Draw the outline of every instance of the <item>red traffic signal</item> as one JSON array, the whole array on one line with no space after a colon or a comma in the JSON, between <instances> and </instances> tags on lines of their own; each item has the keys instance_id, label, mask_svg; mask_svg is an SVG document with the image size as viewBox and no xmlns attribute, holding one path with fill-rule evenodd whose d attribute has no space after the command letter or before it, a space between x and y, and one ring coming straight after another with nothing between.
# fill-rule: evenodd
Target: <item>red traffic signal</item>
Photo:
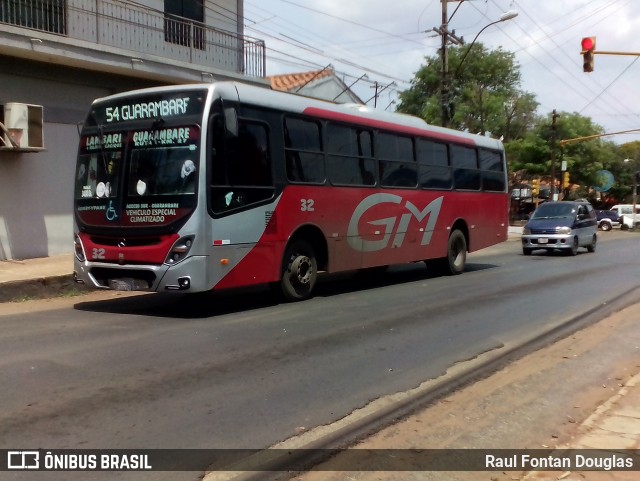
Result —
<instances>
[{"instance_id":1,"label":"red traffic signal","mask_svg":"<svg viewBox=\"0 0 640 481\"><path fill-rule=\"evenodd\" d=\"M594 68L594 53L596 46L596 37L583 37L581 43L582 48L581 52L583 55L583 72L593 72Z\"/></svg>"},{"instance_id":2,"label":"red traffic signal","mask_svg":"<svg viewBox=\"0 0 640 481\"><path fill-rule=\"evenodd\" d=\"M595 49L595 37L586 37L581 40L582 54L586 51L591 51Z\"/></svg>"}]
</instances>

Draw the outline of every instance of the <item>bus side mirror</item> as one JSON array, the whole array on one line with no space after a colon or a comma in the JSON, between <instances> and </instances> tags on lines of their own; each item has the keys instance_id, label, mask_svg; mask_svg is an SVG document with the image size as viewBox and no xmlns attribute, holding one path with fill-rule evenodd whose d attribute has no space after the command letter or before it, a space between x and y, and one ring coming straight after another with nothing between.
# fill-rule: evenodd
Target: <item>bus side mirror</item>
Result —
<instances>
[{"instance_id":1,"label":"bus side mirror","mask_svg":"<svg viewBox=\"0 0 640 481\"><path fill-rule=\"evenodd\" d=\"M225 129L228 134L232 137L237 137L239 132L237 112L236 109L232 107L224 108Z\"/></svg>"}]
</instances>

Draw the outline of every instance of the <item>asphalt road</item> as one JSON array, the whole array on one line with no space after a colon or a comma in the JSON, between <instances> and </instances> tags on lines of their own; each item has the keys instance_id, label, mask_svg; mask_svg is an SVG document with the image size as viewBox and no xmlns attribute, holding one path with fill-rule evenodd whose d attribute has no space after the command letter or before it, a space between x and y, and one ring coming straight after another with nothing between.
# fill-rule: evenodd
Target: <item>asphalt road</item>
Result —
<instances>
[{"instance_id":1,"label":"asphalt road","mask_svg":"<svg viewBox=\"0 0 640 481\"><path fill-rule=\"evenodd\" d=\"M601 233L597 253L568 257L538 253L524 258L517 240L469 256L467 272L454 278L431 275L420 265L395 267L382 276L340 276L321 283L314 300L293 304L276 304L263 289L229 295L170 298L148 295L90 300L82 297L68 300L55 309L27 309L22 313L0 311L0 386L0 449L122 448L263 448L294 435L302 429L332 423L377 398L416 387L425 380L441 376L449 367L491 351L498 351L514 346L602 305L639 284L640 272L630 256L637 250L638 234L612 232ZM46 473L41 479L132 479L108 473ZM149 473L134 479L197 479L201 472L183 474ZM14 473L6 479L32 479Z\"/></svg>"}]
</instances>

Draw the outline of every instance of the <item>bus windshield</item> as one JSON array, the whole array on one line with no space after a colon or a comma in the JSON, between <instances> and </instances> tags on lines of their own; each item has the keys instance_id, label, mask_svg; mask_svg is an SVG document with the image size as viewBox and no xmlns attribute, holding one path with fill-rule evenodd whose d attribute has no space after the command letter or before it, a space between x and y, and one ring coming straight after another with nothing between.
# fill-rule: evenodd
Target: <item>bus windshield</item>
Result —
<instances>
[{"instance_id":1,"label":"bus windshield","mask_svg":"<svg viewBox=\"0 0 640 481\"><path fill-rule=\"evenodd\" d=\"M132 150L128 176L129 180L127 195L131 197L149 195L195 194L196 164L197 160L194 145L171 148L149 148Z\"/></svg>"},{"instance_id":2,"label":"bus windshield","mask_svg":"<svg viewBox=\"0 0 640 481\"><path fill-rule=\"evenodd\" d=\"M103 151L98 153L86 153L79 156L75 181L75 196L82 199L93 198L107 198L113 196L117 196L119 193L120 174L122 161L122 151Z\"/></svg>"},{"instance_id":3,"label":"bus windshield","mask_svg":"<svg viewBox=\"0 0 640 481\"><path fill-rule=\"evenodd\" d=\"M102 100L95 103L85 123L81 137L75 179L76 218L81 225L101 227L138 227L167 226L186 218L195 209L198 178L200 171L200 129L207 90L195 89L182 91L152 92L137 96Z\"/></svg>"}]
</instances>

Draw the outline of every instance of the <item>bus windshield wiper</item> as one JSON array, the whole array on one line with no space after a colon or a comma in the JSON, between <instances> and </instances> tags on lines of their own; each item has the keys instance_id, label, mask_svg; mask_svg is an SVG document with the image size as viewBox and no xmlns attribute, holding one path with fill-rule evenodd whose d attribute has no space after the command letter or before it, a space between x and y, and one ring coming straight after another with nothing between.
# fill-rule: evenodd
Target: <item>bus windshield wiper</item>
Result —
<instances>
[{"instance_id":1,"label":"bus windshield wiper","mask_svg":"<svg viewBox=\"0 0 640 481\"><path fill-rule=\"evenodd\" d=\"M103 166L105 174L107 177L109 172L107 163L106 154L104 147L104 137L103 126L101 123L97 125L99 134L99 140L100 156L102 159Z\"/></svg>"}]
</instances>

